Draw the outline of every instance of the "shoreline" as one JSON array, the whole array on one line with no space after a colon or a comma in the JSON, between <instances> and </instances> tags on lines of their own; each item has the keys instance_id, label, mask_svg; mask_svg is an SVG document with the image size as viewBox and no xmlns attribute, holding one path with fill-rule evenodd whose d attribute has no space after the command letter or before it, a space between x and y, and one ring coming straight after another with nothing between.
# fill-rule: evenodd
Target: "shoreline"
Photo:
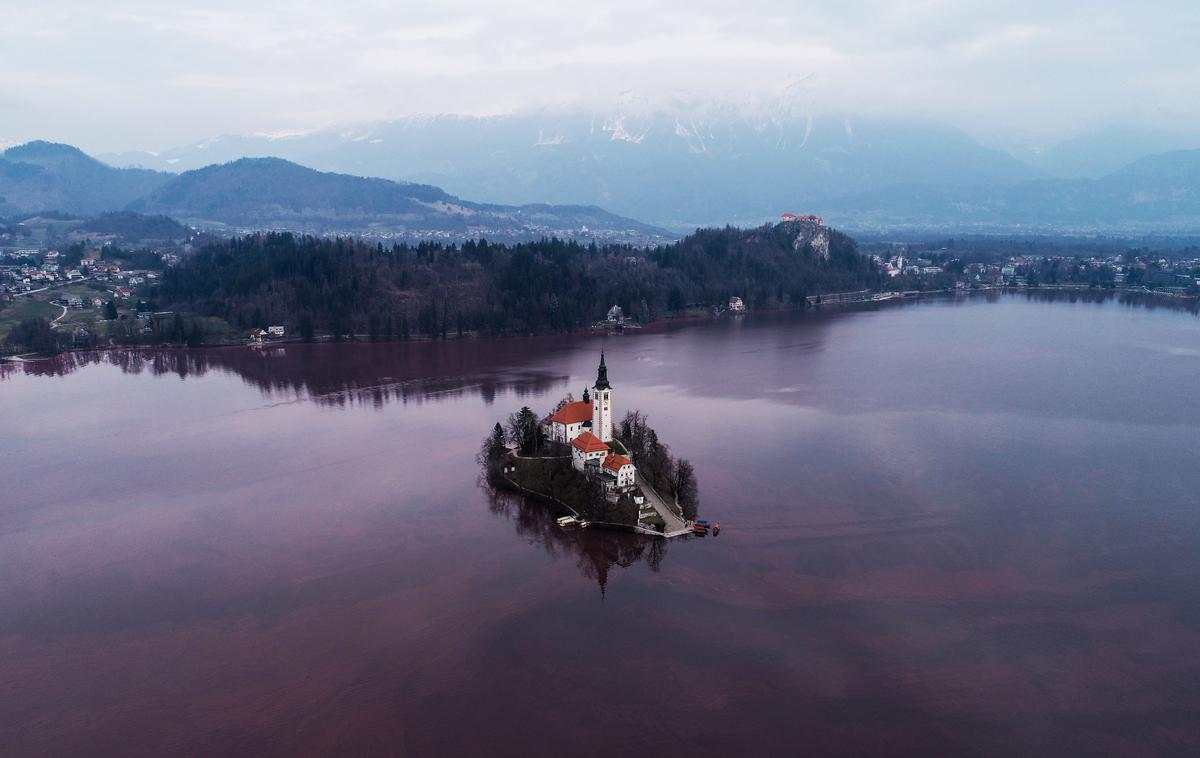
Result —
<instances>
[{"instance_id":1,"label":"shoreline","mask_svg":"<svg viewBox=\"0 0 1200 758\"><path fill-rule=\"evenodd\" d=\"M1161 301L1161 305L1189 311L1188 302L1200 305L1200 295L1186 295L1142 289L1115 288L1109 289L1096 288L1085 285L1040 285L1036 287L987 287L969 290L943 290L872 293L890 296L875 299L825 302L800 308L793 306L781 306L758 308L745 313L691 313L665 317L640 325L630 333L656 333L666 327L696 323L723 318L742 318L748 315L792 313L819 314L828 309L843 312L868 310L887 305L901 305L928 300L969 298L997 294L1008 295L1046 293L1062 293L1117 297L1129 295ZM282 339L259 343L240 341L215 342L193 347L171 343L153 345L135 344L128 345L114 344L89 348L65 350L59 354L39 355L28 353L0 357L0 363L20 364L50 359L58 355L100 353L116 350L139 351L200 351L212 349L242 348L268 350L272 348L300 345L385 345L446 343L479 340L514 340L601 334L612 334L617 331L593 325L568 331L534 334L513 334L481 335L474 331L448 338L412 337L406 339L370 340L367 335L355 335L350 339L335 340L330 336L322 336L310 341L295 339ZM826 297L856 293L829 293Z\"/></svg>"}]
</instances>

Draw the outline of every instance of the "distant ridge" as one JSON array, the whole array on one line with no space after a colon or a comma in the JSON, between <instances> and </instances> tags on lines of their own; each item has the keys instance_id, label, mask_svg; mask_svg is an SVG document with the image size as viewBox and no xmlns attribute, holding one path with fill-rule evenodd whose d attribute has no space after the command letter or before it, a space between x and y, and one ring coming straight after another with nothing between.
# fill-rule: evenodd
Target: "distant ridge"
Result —
<instances>
[{"instance_id":1,"label":"distant ridge","mask_svg":"<svg viewBox=\"0 0 1200 758\"><path fill-rule=\"evenodd\" d=\"M1189 146L1181 139L1147 136L1125 146L1125 134L1094 135L1045 156L1042 165L1076 172L1061 179L1004 151L987 148L962 131L937 124L889 119L808 115L793 103L750 113L712 104L696 107L529 114L490 117L426 116L277 137L259 135L218 137L146 158L161 167L189 167L225 156L273 154L319 169L429 183L482 201L576 203L596 205L681 232L716 224L755 225L791 209L823 214L831 224L857 231L920 229L946 231L1156 232L1190 234L1200 232L1194 197L1200 183L1185 149L1130 161L1157 146ZM1107 145L1112 147L1101 161L1095 154Z\"/></svg>"},{"instance_id":2,"label":"distant ridge","mask_svg":"<svg viewBox=\"0 0 1200 758\"><path fill-rule=\"evenodd\" d=\"M986 148L959 130L938 124L868 118L796 115L791 108L745 113L714 105L695 109L584 111L485 117L422 116L280 138L235 135L221 136L152 156L141 155L129 160L176 170L243 156L276 155L317 169L432 183L453 193L491 202L590 204L680 231L726 223L755 225L793 207L819 208L832 198L912 181L935 186L1003 186L1042 175L1005 152Z\"/></svg>"},{"instance_id":3,"label":"distant ridge","mask_svg":"<svg viewBox=\"0 0 1200 758\"><path fill-rule=\"evenodd\" d=\"M123 208L134 200L147 194L171 178L170 174L142 169L120 169L109 166L89 156L72 146L42 141L36 141L10 148L0 155L0 215L9 216L23 212L56 211L80 215L91 215Z\"/></svg>"},{"instance_id":4,"label":"distant ridge","mask_svg":"<svg viewBox=\"0 0 1200 758\"><path fill-rule=\"evenodd\" d=\"M828 212L829 216L858 218L860 227L895 228L905 226L927 229L998 231L1050 231L1168 233L1193 234L1200 230L1200 150L1182 150L1142 158L1100 179L1048 179L1024 182L1007 188L951 190L910 185L901 192L880 192L839 199Z\"/></svg>"},{"instance_id":5,"label":"distant ridge","mask_svg":"<svg viewBox=\"0 0 1200 758\"><path fill-rule=\"evenodd\" d=\"M496 239L530 239L546 236L651 243L674 238L669 232L589 206L524 205L512 206L467 202L432 186L317 171L277 158L245 158L180 174L110 167L67 145L35 142L9 149L0 159L0 216L55 210L83 216L125 210L145 215L164 215L208 230L240 231L266 229L418 239L425 238L456 239L485 236Z\"/></svg>"}]
</instances>

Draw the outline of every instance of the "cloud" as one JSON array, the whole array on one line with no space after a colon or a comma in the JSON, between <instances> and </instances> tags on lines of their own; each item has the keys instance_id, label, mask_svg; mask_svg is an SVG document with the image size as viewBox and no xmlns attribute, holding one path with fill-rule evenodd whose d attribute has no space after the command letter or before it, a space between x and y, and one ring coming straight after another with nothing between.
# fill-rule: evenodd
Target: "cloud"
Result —
<instances>
[{"instance_id":1,"label":"cloud","mask_svg":"<svg viewBox=\"0 0 1200 758\"><path fill-rule=\"evenodd\" d=\"M1056 135L1114 121L1139 122L1200 118L1200 57L1193 42L1200 34L1200 5L1170 0L1142 6L1115 2L967 2L944 0L848 0L819 3L633 0L492 3L475 0L436 2L181 2L47 0L5 13L9 34L0 52L0 87L23 107L6 117L9 136L61 138L94 149L160 148L218 133L290 130L427 112L493 113L567 104L604 107L630 87L662 101L678 92L736 100L776 94L801 75L806 103L818 109L946 120L973 131Z\"/></svg>"}]
</instances>

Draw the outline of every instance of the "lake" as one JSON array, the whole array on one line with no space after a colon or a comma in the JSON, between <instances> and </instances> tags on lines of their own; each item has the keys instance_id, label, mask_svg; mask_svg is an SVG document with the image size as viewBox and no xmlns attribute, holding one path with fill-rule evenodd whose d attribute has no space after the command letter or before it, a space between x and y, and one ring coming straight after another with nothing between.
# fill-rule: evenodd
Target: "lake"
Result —
<instances>
[{"instance_id":1,"label":"lake","mask_svg":"<svg viewBox=\"0 0 1200 758\"><path fill-rule=\"evenodd\" d=\"M104 353L0 367L0 739L6 755L712 755L751 754L1196 755L1200 744L1200 320L1192 313L1103 302L1002 296L823 314L763 314L660 326L623 335ZM545 508L481 488L475 456L491 425L526 404L543 415L563 396L593 383L600 350L605 350L617 416L639 407L675 453L696 464L702 516L722 522L721 536L665 541L604 531L561 532Z\"/></svg>"}]
</instances>

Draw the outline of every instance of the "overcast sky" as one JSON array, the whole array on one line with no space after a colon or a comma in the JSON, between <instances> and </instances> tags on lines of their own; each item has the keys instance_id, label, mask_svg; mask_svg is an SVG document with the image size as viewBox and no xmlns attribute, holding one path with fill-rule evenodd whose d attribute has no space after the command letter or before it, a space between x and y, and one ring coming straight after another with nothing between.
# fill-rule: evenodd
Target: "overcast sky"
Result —
<instances>
[{"instance_id":1,"label":"overcast sky","mask_svg":"<svg viewBox=\"0 0 1200 758\"><path fill-rule=\"evenodd\" d=\"M69 142L93 152L141 148L161 149L229 132L281 132L422 113L492 113L575 105L604 108L631 89L653 102L679 92L702 98L760 99L796 82L800 102L819 111L930 118L955 124L988 141L1042 141L1111 123L1196 131L1200 115L1200 2L1192 0L1136 2L1016 0L982 2L850 0L814 3L748 0L606 0L496 3L444 0L438 2L106 0L102 2L0 0L4 31L0 49L0 138L10 143L40 138Z\"/></svg>"}]
</instances>

